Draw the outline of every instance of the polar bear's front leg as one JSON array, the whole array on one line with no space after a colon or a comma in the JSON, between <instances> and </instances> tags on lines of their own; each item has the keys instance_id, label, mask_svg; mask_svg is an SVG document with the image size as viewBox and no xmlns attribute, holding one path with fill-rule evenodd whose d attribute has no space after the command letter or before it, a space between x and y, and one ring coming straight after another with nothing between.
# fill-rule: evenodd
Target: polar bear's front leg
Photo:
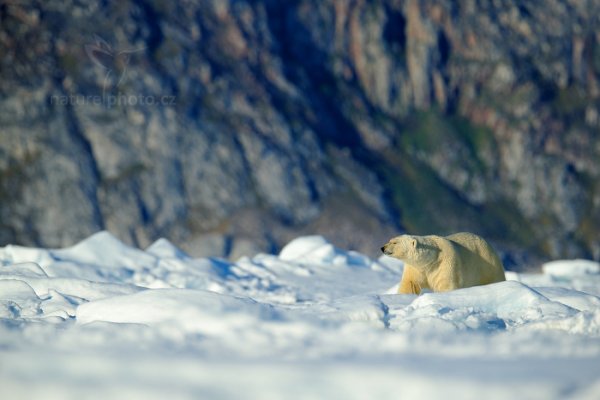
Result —
<instances>
[{"instance_id":1,"label":"polar bear's front leg","mask_svg":"<svg viewBox=\"0 0 600 400\"><path fill-rule=\"evenodd\" d=\"M403 273L403 277L400 283L398 294L417 294L417 296L420 292L420 288L415 282L410 279L408 279Z\"/></svg>"},{"instance_id":2,"label":"polar bear's front leg","mask_svg":"<svg viewBox=\"0 0 600 400\"><path fill-rule=\"evenodd\" d=\"M403 273L398 292L400 294L420 294L422 289L429 288L425 276L419 271L413 267L407 264L405 264Z\"/></svg>"}]
</instances>

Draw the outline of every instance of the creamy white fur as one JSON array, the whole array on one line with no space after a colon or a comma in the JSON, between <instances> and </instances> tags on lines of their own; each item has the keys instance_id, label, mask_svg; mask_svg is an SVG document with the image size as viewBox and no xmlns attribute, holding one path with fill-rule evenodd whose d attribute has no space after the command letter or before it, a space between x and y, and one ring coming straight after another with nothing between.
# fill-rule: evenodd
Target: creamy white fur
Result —
<instances>
[{"instance_id":1,"label":"creamy white fur","mask_svg":"<svg viewBox=\"0 0 600 400\"><path fill-rule=\"evenodd\" d=\"M420 294L423 289L429 289L435 292L439 292L480 285L488 284L505 280L504 270L501 262L495 251L482 237L469 233L457 233L446 237L432 235L426 236L402 235L391 239L382 249L385 254L403 260L405 264L402 278L398 292L404 294Z\"/></svg>"}]
</instances>

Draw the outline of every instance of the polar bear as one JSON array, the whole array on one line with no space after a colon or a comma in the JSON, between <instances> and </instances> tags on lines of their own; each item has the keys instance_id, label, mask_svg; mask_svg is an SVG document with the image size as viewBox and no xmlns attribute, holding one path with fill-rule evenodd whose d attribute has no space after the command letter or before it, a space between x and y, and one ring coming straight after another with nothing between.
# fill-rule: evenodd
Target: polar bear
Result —
<instances>
[{"instance_id":1,"label":"polar bear","mask_svg":"<svg viewBox=\"0 0 600 400\"><path fill-rule=\"evenodd\" d=\"M491 246L482 238L474 234L464 232L450 235L445 237L434 235L425 236L403 235L393 238L381 248L384 254L400 259L405 262L403 275L399 287L398 293L405 294L420 294L423 289L429 289L438 292L504 281L505 277L503 266L498 256Z\"/></svg>"}]
</instances>

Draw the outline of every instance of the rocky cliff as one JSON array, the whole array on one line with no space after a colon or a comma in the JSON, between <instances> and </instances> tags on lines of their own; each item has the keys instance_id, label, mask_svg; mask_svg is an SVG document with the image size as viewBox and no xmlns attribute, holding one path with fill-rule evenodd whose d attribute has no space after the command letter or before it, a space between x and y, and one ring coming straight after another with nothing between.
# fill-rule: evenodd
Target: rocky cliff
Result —
<instances>
[{"instance_id":1,"label":"rocky cliff","mask_svg":"<svg viewBox=\"0 0 600 400\"><path fill-rule=\"evenodd\" d=\"M33 0L22 2L0 1L0 243L53 246L67 245L100 229L108 229L126 241L142 246L163 235L195 254L236 255L263 250L272 251L298 233L320 232L337 244L374 254L387 237L401 231L443 234L463 230L481 233L503 251L505 264L532 265L542 258L581 257L600 259L600 87L600 1L402 1L324 0L190 1L138 0L108 1Z\"/></svg>"}]
</instances>

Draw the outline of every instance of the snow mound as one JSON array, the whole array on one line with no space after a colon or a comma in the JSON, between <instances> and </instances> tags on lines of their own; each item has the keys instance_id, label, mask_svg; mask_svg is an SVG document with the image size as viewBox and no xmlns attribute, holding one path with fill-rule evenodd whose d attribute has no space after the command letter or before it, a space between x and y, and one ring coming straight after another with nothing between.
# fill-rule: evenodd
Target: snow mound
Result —
<instances>
[{"instance_id":1,"label":"snow mound","mask_svg":"<svg viewBox=\"0 0 600 400\"><path fill-rule=\"evenodd\" d=\"M276 319L277 315L272 307L258 304L250 299L246 299L223 295L207 291L198 291L183 289L158 289L143 291L132 295L115 297L86 303L81 305L77 308L76 318L77 322L83 324L98 321L121 323L135 323L151 325L158 324L174 324L179 327L185 332L193 332L208 335L217 335L227 333L241 328L251 329L263 319Z\"/></svg>"},{"instance_id":2,"label":"snow mound","mask_svg":"<svg viewBox=\"0 0 600 400\"><path fill-rule=\"evenodd\" d=\"M600 263L589 260L576 259L578 260L558 260L546 263L541 267L544 273L552 276L561 277L583 276L593 274L600 274Z\"/></svg>"},{"instance_id":3,"label":"snow mound","mask_svg":"<svg viewBox=\"0 0 600 400\"><path fill-rule=\"evenodd\" d=\"M145 251L150 254L159 258L172 258L176 259L187 260L191 258L187 253L178 248L166 239L162 238L156 241L148 247Z\"/></svg>"},{"instance_id":4,"label":"snow mound","mask_svg":"<svg viewBox=\"0 0 600 400\"><path fill-rule=\"evenodd\" d=\"M521 283L513 281L507 281L489 285L462 289L443 293L426 293L418 297L404 310L400 319L393 322L398 329L431 328L437 329L441 326L454 329L482 329L486 330L511 329L536 321L570 317L578 311L562 303L550 300L535 290ZM429 324L431 319L437 319L436 324Z\"/></svg>"},{"instance_id":5,"label":"snow mound","mask_svg":"<svg viewBox=\"0 0 600 400\"><path fill-rule=\"evenodd\" d=\"M40 313L39 307L41 303L41 299L37 296L31 287L23 281L15 280L0 280L0 318L11 318L34 317Z\"/></svg>"},{"instance_id":6,"label":"snow mound","mask_svg":"<svg viewBox=\"0 0 600 400\"><path fill-rule=\"evenodd\" d=\"M34 262L29 262L25 263L18 263L10 265L7 265L0 269L0 277L4 277L7 279L13 277L20 277L43 278L48 278L48 276L45 272L39 265Z\"/></svg>"},{"instance_id":7,"label":"snow mound","mask_svg":"<svg viewBox=\"0 0 600 400\"><path fill-rule=\"evenodd\" d=\"M279 255L279 259L283 261L291 262L348 266L355 266L370 267L373 263L369 258L357 252L351 251L345 251L338 249L321 236L308 236L298 238L293 240L282 249Z\"/></svg>"},{"instance_id":8,"label":"snow mound","mask_svg":"<svg viewBox=\"0 0 600 400\"><path fill-rule=\"evenodd\" d=\"M0 249L0 259L2 260L2 264L7 265L22 263L34 263L43 266L51 264L55 261L54 260L51 254L51 250L45 249L31 248L14 245L9 245Z\"/></svg>"},{"instance_id":9,"label":"snow mound","mask_svg":"<svg viewBox=\"0 0 600 400\"><path fill-rule=\"evenodd\" d=\"M53 250L51 253L54 259L61 261L68 261L79 264L93 265L100 269L110 270L113 269L122 269L134 271L144 267L148 267L156 263L156 257L146 252L126 245L108 232L103 231L93 235L87 239L69 248L57 250Z\"/></svg>"}]
</instances>

